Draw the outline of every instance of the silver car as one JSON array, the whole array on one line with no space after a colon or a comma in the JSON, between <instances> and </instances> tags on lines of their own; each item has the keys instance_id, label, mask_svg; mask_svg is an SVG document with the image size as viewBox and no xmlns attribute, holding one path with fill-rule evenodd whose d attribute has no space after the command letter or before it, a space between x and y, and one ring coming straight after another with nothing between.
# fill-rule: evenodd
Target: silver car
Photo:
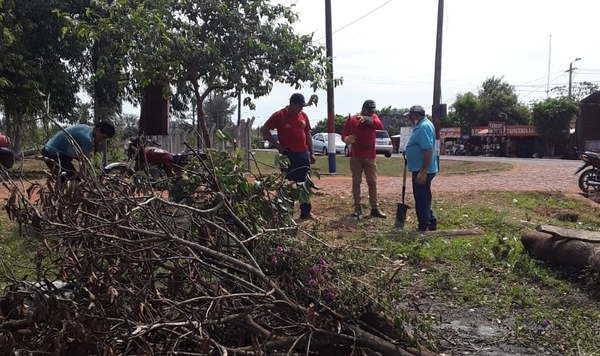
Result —
<instances>
[{"instance_id":1,"label":"silver car","mask_svg":"<svg viewBox=\"0 0 600 356\"><path fill-rule=\"evenodd\" d=\"M328 133L318 133L313 135L312 139L313 145L313 149L315 153L319 153L324 155L328 155ZM341 135L335 133L335 150L338 155L344 152L345 143L342 140Z\"/></svg>"},{"instance_id":2,"label":"silver car","mask_svg":"<svg viewBox=\"0 0 600 356\"><path fill-rule=\"evenodd\" d=\"M385 130L376 130L376 140L375 144L376 154L383 154L387 157L391 157L393 151L393 147L391 139L388 132Z\"/></svg>"}]
</instances>

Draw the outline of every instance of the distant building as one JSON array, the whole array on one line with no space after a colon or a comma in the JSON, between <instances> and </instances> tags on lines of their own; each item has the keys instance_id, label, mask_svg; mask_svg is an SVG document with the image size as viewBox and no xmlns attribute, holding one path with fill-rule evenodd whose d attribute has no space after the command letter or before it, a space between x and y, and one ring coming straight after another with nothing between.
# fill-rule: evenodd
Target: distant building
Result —
<instances>
[{"instance_id":1,"label":"distant building","mask_svg":"<svg viewBox=\"0 0 600 356\"><path fill-rule=\"evenodd\" d=\"M600 152L600 91L594 93L580 101L580 114L577 120L576 127L577 145L580 150Z\"/></svg>"}]
</instances>

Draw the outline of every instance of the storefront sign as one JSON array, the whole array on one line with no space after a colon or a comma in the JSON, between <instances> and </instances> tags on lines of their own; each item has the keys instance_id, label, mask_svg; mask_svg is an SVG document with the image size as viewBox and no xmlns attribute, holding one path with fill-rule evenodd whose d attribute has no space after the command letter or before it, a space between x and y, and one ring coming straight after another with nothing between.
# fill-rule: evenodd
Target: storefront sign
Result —
<instances>
[{"instance_id":1,"label":"storefront sign","mask_svg":"<svg viewBox=\"0 0 600 356\"><path fill-rule=\"evenodd\" d=\"M489 131L487 126L481 126L479 127L472 127L471 130L471 136L487 136Z\"/></svg>"},{"instance_id":2,"label":"storefront sign","mask_svg":"<svg viewBox=\"0 0 600 356\"><path fill-rule=\"evenodd\" d=\"M488 135L493 136L503 136L505 133L505 126L504 122L496 121L489 121L488 124L488 128L489 130Z\"/></svg>"},{"instance_id":3,"label":"storefront sign","mask_svg":"<svg viewBox=\"0 0 600 356\"><path fill-rule=\"evenodd\" d=\"M514 125L512 126L506 126L505 131L506 136L513 137L525 137L538 136L534 126L528 125Z\"/></svg>"},{"instance_id":4,"label":"storefront sign","mask_svg":"<svg viewBox=\"0 0 600 356\"><path fill-rule=\"evenodd\" d=\"M441 128L440 131L440 136L442 140L446 138L460 138L461 136L461 129L457 127L452 127L454 128Z\"/></svg>"}]
</instances>

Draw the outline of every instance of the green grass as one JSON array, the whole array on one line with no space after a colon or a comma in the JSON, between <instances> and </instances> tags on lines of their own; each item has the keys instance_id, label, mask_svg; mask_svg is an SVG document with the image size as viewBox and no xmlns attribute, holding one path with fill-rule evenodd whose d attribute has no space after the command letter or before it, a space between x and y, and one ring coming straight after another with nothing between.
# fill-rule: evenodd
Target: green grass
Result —
<instances>
[{"instance_id":1,"label":"green grass","mask_svg":"<svg viewBox=\"0 0 600 356\"><path fill-rule=\"evenodd\" d=\"M468 174L488 173L511 170L512 165L506 163L488 162L450 161L442 161L440 174L445 175ZM387 158L378 154L376 162L379 176L391 176L396 177L401 176L402 172L403 159L399 157L393 157ZM255 157L258 167L262 173L271 173L275 171L273 166L274 162L275 152L267 151L255 151ZM336 166L337 174L347 176L351 175L349 164L349 158L339 154L336 158ZM318 172L323 173L328 173L328 158L324 156L316 156L317 162L311 167ZM253 172L257 171L256 166L253 166Z\"/></svg>"},{"instance_id":2,"label":"green grass","mask_svg":"<svg viewBox=\"0 0 600 356\"><path fill-rule=\"evenodd\" d=\"M32 261L35 254L35 247L33 242L28 238L20 234L16 225L6 217L5 212L0 212L0 290L12 280L20 280L29 279L34 272L34 268Z\"/></svg>"},{"instance_id":3,"label":"green grass","mask_svg":"<svg viewBox=\"0 0 600 356\"><path fill-rule=\"evenodd\" d=\"M394 280L398 295L427 295L435 305L449 316L459 310L475 309L489 320L499 320L510 327L516 338L510 341L523 346L561 354L594 355L600 353L600 281L598 274L551 265L532 259L524 250L520 241L522 233L536 224L551 224L600 231L600 209L584 202L555 193L475 192L466 194L450 193L435 197L434 209L441 229L479 228L485 233L479 237L447 238L433 238L407 231L415 224L414 209L409 212L410 219L405 232L393 231L393 219L379 220L366 219L358 222L336 218L324 223L331 241L340 246L349 245L384 248L382 254L388 258L406 263ZM533 209L549 206L565 209L579 215L579 222L563 222L552 216L539 215ZM335 208L342 211L350 211L350 202L342 203L323 197L320 209ZM539 325L548 319L552 327L544 328ZM395 208L389 205L383 209L391 213Z\"/></svg>"}]
</instances>

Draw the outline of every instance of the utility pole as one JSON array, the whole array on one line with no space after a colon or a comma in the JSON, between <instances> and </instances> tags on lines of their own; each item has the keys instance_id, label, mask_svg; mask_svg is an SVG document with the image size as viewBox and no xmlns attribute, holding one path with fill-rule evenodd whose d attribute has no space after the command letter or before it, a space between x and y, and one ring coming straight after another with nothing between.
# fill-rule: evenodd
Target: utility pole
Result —
<instances>
[{"instance_id":1,"label":"utility pole","mask_svg":"<svg viewBox=\"0 0 600 356\"><path fill-rule=\"evenodd\" d=\"M577 69L575 68L573 68L573 63L582 59L578 57L579 58L577 58L571 62L570 61L569 70L566 71L569 72L568 94L568 96L571 100L572 96L572 76L573 70Z\"/></svg>"},{"instance_id":2,"label":"utility pole","mask_svg":"<svg viewBox=\"0 0 600 356\"><path fill-rule=\"evenodd\" d=\"M328 60L327 69L327 89L328 133L328 161L329 173L336 173L336 159L335 120L334 97L333 74L332 25L331 4L331 0L325 0L326 33L326 55Z\"/></svg>"},{"instance_id":3,"label":"utility pole","mask_svg":"<svg viewBox=\"0 0 600 356\"><path fill-rule=\"evenodd\" d=\"M546 91L547 97L549 96L550 86L550 81L551 61L551 57L552 49L551 45L552 41L552 36L550 33L549 38L549 45L548 64L547 83L547 87Z\"/></svg>"},{"instance_id":4,"label":"utility pole","mask_svg":"<svg viewBox=\"0 0 600 356\"><path fill-rule=\"evenodd\" d=\"M438 147L439 149L440 131L440 124L443 114L444 108L441 104L441 76L442 44L443 24L444 4L444 0L438 0L437 34L436 43L435 63L434 86L432 116L436 131L436 140L438 140Z\"/></svg>"},{"instance_id":5,"label":"utility pole","mask_svg":"<svg viewBox=\"0 0 600 356\"><path fill-rule=\"evenodd\" d=\"M237 125L235 125L239 127L241 122L241 105L242 107L241 92L242 94L241 90L238 90L238 100L237 121Z\"/></svg>"}]
</instances>

